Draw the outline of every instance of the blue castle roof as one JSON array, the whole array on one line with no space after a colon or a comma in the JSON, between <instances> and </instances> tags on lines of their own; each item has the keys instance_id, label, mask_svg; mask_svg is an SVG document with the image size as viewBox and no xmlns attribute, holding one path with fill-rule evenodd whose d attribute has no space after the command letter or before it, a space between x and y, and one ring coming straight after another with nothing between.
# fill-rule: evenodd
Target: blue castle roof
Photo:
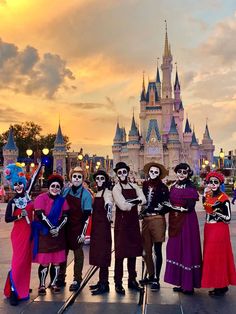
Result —
<instances>
[{"instance_id":1,"label":"blue castle roof","mask_svg":"<svg viewBox=\"0 0 236 314\"><path fill-rule=\"evenodd\" d=\"M178 133L174 117L173 115L171 122L170 131L169 129L169 134L177 134L178 136Z\"/></svg>"},{"instance_id":2,"label":"blue castle roof","mask_svg":"<svg viewBox=\"0 0 236 314\"><path fill-rule=\"evenodd\" d=\"M187 117L186 121L184 134L185 133L191 133L192 131Z\"/></svg>"},{"instance_id":3,"label":"blue castle roof","mask_svg":"<svg viewBox=\"0 0 236 314\"><path fill-rule=\"evenodd\" d=\"M3 149L6 150L15 150L17 151L18 149L15 143L13 136L13 131L11 127L9 130L9 132L7 142L4 146Z\"/></svg>"},{"instance_id":4,"label":"blue castle roof","mask_svg":"<svg viewBox=\"0 0 236 314\"><path fill-rule=\"evenodd\" d=\"M148 130L146 140L146 142L149 142L150 140L151 135L152 131L153 129L154 131L156 136L159 141L161 140L161 137L160 132L158 126L157 120L155 119L151 119L149 122Z\"/></svg>"}]
</instances>

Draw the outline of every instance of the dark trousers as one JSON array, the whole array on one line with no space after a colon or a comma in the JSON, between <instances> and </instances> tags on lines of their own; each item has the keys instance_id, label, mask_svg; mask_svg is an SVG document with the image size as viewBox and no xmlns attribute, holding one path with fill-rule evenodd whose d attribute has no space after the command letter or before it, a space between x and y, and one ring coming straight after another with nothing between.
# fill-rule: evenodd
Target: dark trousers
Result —
<instances>
[{"instance_id":1,"label":"dark trousers","mask_svg":"<svg viewBox=\"0 0 236 314\"><path fill-rule=\"evenodd\" d=\"M119 258L121 259L116 258L115 261L115 273L114 280L116 284L118 284L122 283L123 273L123 264L124 258ZM130 257L128 258L127 259L128 278L128 281L134 281L137 275L135 268L136 268L136 257Z\"/></svg>"},{"instance_id":2,"label":"dark trousers","mask_svg":"<svg viewBox=\"0 0 236 314\"><path fill-rule=\"evenodd\" d=\"M84 261L83 244L81 244L78 249L74 250L74 280L80 282L82 281L82 272ZM66 261L60 264L60 272L58 278L59 280L64 281L66 276L66 273L67 261ZM69 250L68 252L67 250L67 256L68 254Z\"/></svg>"},{"instance_id":3,"label":"dark trousers","mask_svg":"<svg viewBox=\"0 0 236 314\"><path fill-rule=\"evenodd\" d=\"M108 267L100 267L99 272L99 282L104 283L108 283L108 273L109 275Z\"/></svg>"}]
</instances>

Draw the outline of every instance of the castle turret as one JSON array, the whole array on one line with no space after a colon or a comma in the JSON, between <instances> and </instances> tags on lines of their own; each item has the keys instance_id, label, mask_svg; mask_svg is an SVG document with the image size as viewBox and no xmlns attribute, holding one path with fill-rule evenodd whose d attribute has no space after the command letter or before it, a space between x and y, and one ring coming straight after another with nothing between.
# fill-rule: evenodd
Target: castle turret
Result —
<instances>
[{"instance_id":1,"label":"castle turret","mask_svg":"<svg viewBox=\"0 0 236 314\"><path fill-rule=\"evenodd\" d=\"M14 140L12 126L9 130L9 132L7 142L3 147L4 169L8 164L17 162L17 160L19 152L18 148L16 145Z\"/></svg>"},{"instance_id":2,"label":"castle turret","mask_svg":"<svg viewBox=\"0 0 236 314\"><path fill-rule=\"evenodd\" d=\"M209 129L207 123L206 124L205 131L203 137L201 148L202 152L202 154L206 160L207 159L209 162L213 162L213 153L215 148L213 144L213 140L211 139Z\"/></svg>"},{"instance_id":3,"label":"castle turret","mask_svg":"<svg viewBox=\"0 0 236 314\"><path fill-rule=\"evenodd\" d=\"M195 131L193 130L191 143L190 145L191 157L192 162L191 165L193 169L195 174L199 174L200 168L200 157L199 146L198 142L196 138Z\"/></svg>"},{"instance_id":4,"label":"castle turret","mask_svg":"<svg viewBox=\"0 0 236 314\"><path fill-rule=\"evenodd\" d=\"M176 111L179 111L180 109L181 98L180 97L180 85L178 76L177 67L176 68L176 73L174 87L174 106Z\"/></svg>"},{"instance_id":5,"label":"castle turret","mask_svg":"<svg viewBox=\"0 0 236 314\"><path fill-rule=\"evenodd\" d=\"M169 160L168 165L169 171L169 175L172 180L175 176L174 171L175 166L179 163L180 158L180 154L181 144L179 139L179 135L176 127L176 123L174 117L172 117L170 129L168 135L167 146L169 154Z\"/></svg>"},{"instance_id":6,"label":"castle turret","mask_svg":"<svg viewBox=\"0 0 236 314\"><path fill-rule=\"evenodd\" d=\"M114 139L113 140L112 151L113 155L114 165L118 162L120 161L120 155L122 144L122 132L120 127L119 126L119 122L117 122L116 130Z\"/></svg>"},{"instance_id":7,"label":"castle turret","mask_svg":"<svg viewBox=\"0 0 236 314\"><path fill-rule=\"evenodd\" d=\"M66 175L66 146L62 133L60 123L59 124L58 129L56 137L54 144L53 153L53 171L61 175L62 176Z\"/></svg>"},{"instance_id":8,"label":"castle turret","mask_svg":"<svg viewBox=\"0 0 236 314\"><path fill-rule=\"evenodd\" d=\"M132 171L137 172L138 172L139 168L139 149L140 151L139 131L135 122L134 115L133 115L132 119L131 126L128 137L129 139L127 145L129 159L128 157L128 164L129 164Z\"/></svg>"},{"instance_id":9,"label":"castle turret","mask_svg":"<svg viewBox=\"0 0 236 314\"><path fill-rule=\"evenodd\" d=\"M161 96L161 83L159 70L158 61L159 57L157 60L157 68L156 77L156 81L157 91L160 98Z\"/></svg>"}]
</instances>

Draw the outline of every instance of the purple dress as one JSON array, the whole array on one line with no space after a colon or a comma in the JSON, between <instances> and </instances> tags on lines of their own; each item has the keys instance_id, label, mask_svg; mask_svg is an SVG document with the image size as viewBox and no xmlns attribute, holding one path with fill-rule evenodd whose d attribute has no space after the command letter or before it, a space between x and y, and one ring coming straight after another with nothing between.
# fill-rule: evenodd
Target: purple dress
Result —
<instances>
[{"instance_id":1,"label":"purple dress","mask_svg":"<svg viewBox=\"0 0 236 314\"><path fill-rule=\"evenodd\" d=\"M167 245L166 260L166 268L164 277L164 281L174 285L179 286L184 290L190 291L201 286L201 272L202 262L201 247L199 227L197 216L195 210L195 204L198 199L198 195L197 191L189 179L188 181L179 185L177 182L170 190L170 203L175 206L180 206L188 209L188 211L181 213L173 210L169 214L169 237Z\"/></svg>"}]
</instances>

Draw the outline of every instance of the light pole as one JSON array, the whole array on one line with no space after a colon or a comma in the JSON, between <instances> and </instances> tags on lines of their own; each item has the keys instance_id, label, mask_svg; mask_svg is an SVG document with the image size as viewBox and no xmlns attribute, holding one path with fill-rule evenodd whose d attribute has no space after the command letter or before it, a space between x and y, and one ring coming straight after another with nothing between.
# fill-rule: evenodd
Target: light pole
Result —
<instances>
[{"instance_id":1,"label":"light pole","mask_svg":"<svg viewBox=\"0 0 236 314\"><path fill-rule=\"evenodd\" d=\"M223 169L224 167L224 159L225 155L222 148L221 147L219 155L220 161L220 169Z\"/></svg>"}]
</instances>

